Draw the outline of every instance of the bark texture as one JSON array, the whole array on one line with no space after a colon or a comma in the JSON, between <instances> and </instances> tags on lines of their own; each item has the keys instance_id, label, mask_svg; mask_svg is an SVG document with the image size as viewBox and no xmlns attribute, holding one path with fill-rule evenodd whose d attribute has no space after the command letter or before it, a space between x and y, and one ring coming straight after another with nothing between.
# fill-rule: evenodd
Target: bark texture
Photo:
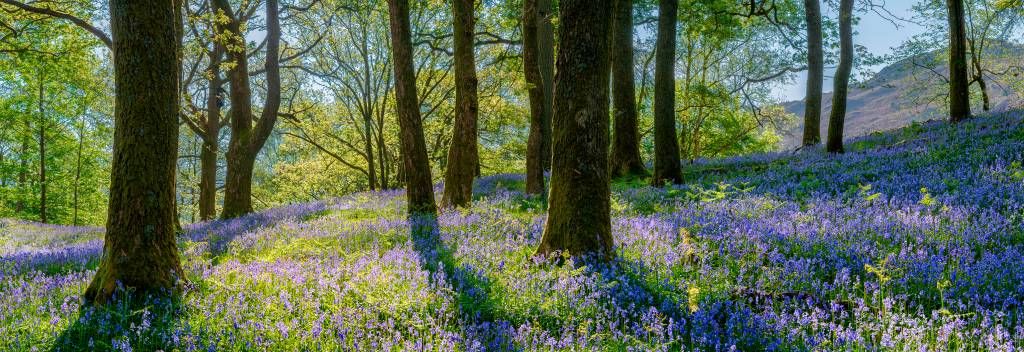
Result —
<instances>
[{"instance_id":1,"label":"bark texture","mask_svg":"<svg viewBox=\"0 0 1024 352\"><path fill-rule=\"evenodd\" d=\"M524 5L522 17L523 29L523 61L525 79L528 87L530 114L530 129L527 144L527 157L526 194L543 195L545 191L544 171L548 169L550 161L550 108L550 100L546 93L546 87L550 84L545 82L542 73L541 65L542 60L540 38L541 32L539 27L544 20L539 2L544 0L523 0Z\"/></svg>"},{"instance_id":2,"label":"bark texture","mask_svg":"<svg viewBox=\"0 0 1024 352\"><path fill-rule=\"evenodd\" d=\"M280 62L280 37L279 4L277 0L266 0L265 11L267 34L265 69L267 89L263 108L259 120L254 122L247 60L248 56L240 21L237 14L232 13L227 0L214 0L215 7L226 14L230 19L223 29L232 34L233 45L227 47L235 49L228 51L228 58L235 64L229 73L231 92L231 138L226 155L227 167L225 182L222 218L233 218L253 212L251 192L253 171L256 158L270 135L276 123L281 103Z\"/></svg>"},{"instance_id":3,"label":"bark texture","mask_svg":"<svg viewBox=\"0 0 1024 352\"><path fill-rule=\"evenodd\" d=\"M554 111L552 122L553 149L558 151L552 158L551 185L548 216L538 253L546 254L564 250L572 255L595 254L608 258L614 255L610 226L610 180L608 166L609 102L609 39L613 0L563 0L560 4L559 41L561 45L558 53Z\"/></svg>"},{"instance_id":4,"label":"bark texture","mask_svg":"<svg viewBox=\"0 0 1024 352\"><path fill-rule=\"evenodd\" d=\"M840 33L840 61L834 76L833 98L830 112L826 150L831 153L843 153L843 131L845 120L849 79L852 68L854 55L852 21L853 0L841 0L839 16Z\"/></svg>"},{"instance_id":5,"label":"bark texture","mask_svg":"<svg viewBox=\"0 0 1024 352\"><path fill-rule=\"evenodd\" d=\"M204 221L211 220L216 217L216 199L217 163L219 148L219 141L221 125L221 110L222 98L219 92L223 83L220 76L220 67L223 49L220 45L215 44L215 48L210 53L210 63L208 70L210 75L207 102L207 113L205 123L201 132L202 145L200 153L200 187L199 203L200 219Z\"/></svg>"},{"instance_id":6,"label":"bark texture","mask_svg":"<svg viewBox=\"0 0 1024 352\"><path fill-rule=\"evenodd\" d=\"M667 182L678 184L683 182L681 173L680 150L676 135L675 100L675 75L676 26L678 6L678 0L659 0L659 7L658 30L656 42L656 56L654 84L654 123L655 149L654 172L652 178L652 185L661 186Z\"/></svg>"},{"instance_id":7,"label":"bark texture","mask_svg":"<svg viewBox=\"0 0 1024 352\"><path fill-rule=\"evenodd\" d=\"M158 0L142 2L133 0L112 0L110 4L115 74L115 130L109 207L103 254L97 273L85 293L85 300L101 304L107 303L120 284L138 294L175 292L184 278L175 241L175 179L178 147L179 79L180 61L176 60L180 50L180 43L176 37L176 23L180 21L174 0Z\"/></svg>"},{"instance_id":8,"label":"bark texture","mask_svg":"<svg viewBox=\"0 0 1024 352\"><path fill-rule=\"evenodd\" d=\"M640 156L635 85L633 47L633 0L615 0L615 8L612 38L612 82L614 129L610 165L612 177L617 177L648 174Z\"/></svg>"},{"instance_id":9,"label":"bark texture","mask_svg":"<svg viewBox=\"0 0 1024 352\"><path fill-rule=\"evenodd\" d=\"M969 93L968 66L966 56L967 45L966 40L966 30L963 0L947 0L949 32L949 103L950 123L957 123L971 117Z\"/></svg>"},{"instance_id":10,"label":"bark texture","mask_svg":"<svg viewBox=\"0 0 1024 352\"><path fill-rule=\"evenodd\" d=\"M391 38L395 77L395 90L400 133L399 135L407 189L408 210L410 214L436 215L436 205L433 193L432 178L423 131L422 122L416 90L415 73L413 62L408 0L388 0Z\"/></svg>"},{"instance_id":11,"label":"bark texture","mask_svg":"<svg viewBox=\"0 0 1024 352\"><path fill-rule=\"evenodd\" d=\"M474 47L474 0L453 0L454 44L454 62L456 86L456 114L453 132L453 138L449 149L442 203L442 207L467 207L471 203L474 178L477 172L478 154L477 126L478 120L477 77L475 68Z\"/></svg>"},{"instance_id":12,"label":"bark texture","mask_svg":"<svg viewBox=\"0 0 1024 352\"><path fill-rule=\"evenodd\" d=\"M805 146L815 145L821 142L820 131L820 121L822 102L823 74L824 70L822 35L821 13L819 0L804 0L807 31L807 56L808 72L806 84L806 92L803 139L801 143Z\"/></svg>"}]
</instances>

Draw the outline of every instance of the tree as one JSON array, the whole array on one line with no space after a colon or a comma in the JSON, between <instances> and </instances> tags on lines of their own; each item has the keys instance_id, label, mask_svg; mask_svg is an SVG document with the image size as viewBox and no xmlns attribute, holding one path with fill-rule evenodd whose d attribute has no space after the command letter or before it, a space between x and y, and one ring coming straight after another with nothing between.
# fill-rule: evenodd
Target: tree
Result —
<instances>
[{"instance_id":1,"label":"tree","mask_svg":"<svg viewBox=\"0 0 1024 352\"><path fill-rule=\"evenodd\" d=\"M105 304L121 284L138 294L175 291L184 279L175 238L175 180L178 138L180 47L178 0L159 0L143 2L131 0L111 0L110 6L113 41L113 61L115 69L115 127L109 210L102 258L97 273L85 293L86 301Z\"/></svg>"},{"instance_id":2,"label":"tree","mask_svg":"<svg viewBox=\"0 0 1024 352\"><path fill-rule=\"evenodd\" d=\"M827 140L826 150L831 153L843 153L843 130L845 119L848 85L854 57L852 22L853 0L841 0L839 12L840 52L839 64L835 73L833 93Z\"/></svg>"},{"instance_id":3,"label":"tree","mask_svg":"<svg viewBox=\"0 0 1024 352\"><path fill-rule=\"evenodd\" d=\"M431 172L424 139L422 122L416 88L416 77L413 62L408 0L388 0L395 82L396 108L399 119L401 152L405 170L406 191L408 203L407 205L410 215L417 214L436 215L436 206L433 193Z\"/></svg>"},{"instance_id":4,"label":"tree","mask_svg":"<svg viewBox=\"0 0 1024 352\"><path fill-rule=\"evenodd\" d=\"M968 75L968 68L966 54L967 47L966 40L966 28L964 16L964 7L963 0L947 0L949 32L949 110L951 123L957 123L970 117L970 105Z\"/></svg>"},{"instance_id":5,"label":"tree","mask_svg":"<svg viewBox=\"0 0 1024 352\"><path fill-rule=\"evenodd\" d=\"M551 157L550 151L551 95L551 80L545 75L551 72L551 50L547 47L552 45L553 40L544 36L552 37L551 24L548 16L551 7L549 0L524 0L522 17L523 29L523 66L529 93L530 115L530 129L527 145L527 158L526 193L537 195L545 193L544 171L548 170Z\"/></svg>"},{"instance_id":6,"label":"tree","mask_svg":"<svg viewBox=\"0 0 1024 352\"><path fill-rule=\"evenodd\" d=\"M820 5L819 0L804 0L807 31L807 66L808 72L807 76L804 118L803 145L810 146L820 143L820 117L821 113L824 60L822 38L822 26Z\"/></svg>"},{"instance_id":7,"label":"tree","mask_svg":"<svg viewBox=\"0 0 1024 352\"><path fill-rule=\"evenodd\" d=\"M610 164L612 177L617 177L633 175L645 175L647 172L641 159L639 146L640 136L638 130L636 98L635 93L633 31L633 0L616 0L613 25L612 42L612 80L614 131Z\"/></svg>"},{"instance_id":8,"label":"tree","mask_svg":"<svg viewBox=\"0 0 1024 352\"><path fill-rule=\"evenodd\" d=\"M452 0L454 31L454 58L456 89L456 114L452 141L449 149L442 203L442 207L466 207L471 203L474 176L476 175L478 163L477 116L478 112L477 85L474 51L474 0Z\"/></svg>"},{"instance_id":9,"label":"tree","mask_svg":"<svg viewBox=\"0 0 1024 352\"><path fill-rule=\"evenodd\" d=\"M538 253L546 255L560 250L575 255L595 253L606 258L614 255L610 216L610 179L608 167L609 100L610 60L609 39L613 0L564 0L560 3L559 34L560 49L558 54L552 125L552 149L559 152L552 156L551 187L547 220Z\"/></svg>"},{"instance_id":10,"label":"tree","mask_svg":"<svg viewBox=\"0 0 1024 352\"><path fill-rule=\"evenodd\" d=\"M678 8L678 0L659 0L658 33L657 33L654 93L654 137L655 151L654 170L651 183L656 186L660 186L667 182L682 183L681 167L679 147L676 137L675 98L675 85L674 70L676 43L676 24Z\"/></svg>"},{"instance_id":11,"label":"tree","mask_svg":"<svg viewBox=\"0 0 1024 352\"><path fill-rule=\"evenodd\" d=\"M272 132L278 116L281 105L280 50L281 30L277 0L268 0L265 5L266 9L265 16L267 32L265 70L267 87L262 111L258 121L254 121L254 117L248 67L248 53L242 28L241 14L233 13L227 0L214 0L214 9L228 18L225 24L218 26L218 33L229 33L223 45L229 49L227 53L228 61L234 65L228 73L231 100L230 117L231 138L226 156L227 170L224 188L224 198L222 218L232 218L252 212L252 178L255 160Z\"/></svg>"}]
</instances>

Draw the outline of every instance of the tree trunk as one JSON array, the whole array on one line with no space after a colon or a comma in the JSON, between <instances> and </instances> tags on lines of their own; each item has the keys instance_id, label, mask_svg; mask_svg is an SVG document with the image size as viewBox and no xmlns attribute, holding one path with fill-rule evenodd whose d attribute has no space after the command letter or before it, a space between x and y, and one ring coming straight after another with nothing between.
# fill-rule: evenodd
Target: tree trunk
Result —
<instances>
[{"instance_id":1,"label":"tree trunk","mask_svg":"<svg viewBox=\"0 0 1024 352\"><path fill-rule=\"evenodd\" d=\"M477 81L474 53L474 0L453 0L454 43L454 58L456 89L456 115L453 130L453 138L449 149L442 203L442 207L468 207L471 203L474 177L478 163L478 145L477 132L478 114Z\"/></svg>"},{"instance_id":2,"label":"tree trunk","mask_svg":"<svg viewBox=\"0 0 1024 352\"><path fill-rule=\"evenodd\" d=\"M804 118L803 145L810 146L820 143L820 122L822 98L823 74L823 54L822 33L821 14L819 0L804 0L806 10L807 38L807 54L808 72L806 86L806 94Z\"/></svg>"},{"instance_id":3,"label":"tree trunk","mask_svg":"<svg viewBox=\"0 0 1024 352\"><path fill-rule=\"evenodd\" d=\"M970 109L969 94L968 71L966 56L966 31L963 0L947 0L949 30L950 34L949 39L949 106L951 123L957 123L970 117L971 113Z\"/></svg>"},{"instance_id":4,"label":"tree trunk","mask_svg":"<svg viewBox=\"0 0 1024 352\"><path fill-rule=\"evenodd\" d=\"M248 56L244 38L238 18L230 12L228 0L216 0L215 4L218 9L224 11L230 19L226 29L232 34L236 49L229 51L229 58L236 63L229 74L231 90L231 139L226 155L227 167L222 218L233 218L253 212L251 191L253 170L256 158L270 135L276 122L281 102L279 55L281 33L277 0L267 0L265 13L267 33L266 61L265 66L267 87L264 105L259 121L253 127L253 117L247 60Z\"/></svg>"},{"instance_id":5,"label":"tree trunk","mask_svg":"<svg viewBox=\"0 0 1024 352\"><path fill-rule=\"evenodd\" d=\"M208 221L216 217L216 200L217 162L219 147L219 134L221 127L221 110L222 98L219 93L223 83L220 76L220 66L223 48L220 44L215 44L210 56L209 75L210 75L207 100L207 113L206 122L203 133L200 155L200 173L199 216L202 221Z\"/></svg>"},{"instance_id":6,"label":"tree trunk","mask_svg":"<svg viewBox=\"0 0 1024 352\"><path fill-rule=\"evenodd\" d=\"M400 132L400 140L408 204L408 210L410 214L436 215L436 205L433 193L431 172L426 147L420 113L420 105L417 97L410 24L408 0L388 0L393 59L395 75L395 92Z\"/></svg>"},{"instance_id":7,"label":"tree trunk","mask_svg":"<svg viewBox=\"0 0 1024 352\"><path fill-rule=\"evenodd\" d=\"M654 170L652 181L653 186L661 186L667 182L678 184L683 182L681 174L680 149L676 137L675 98L675 76L676 24L677 18L678 0L659 0L658 32L656 42L656 53L654 99L654 118L655 152Z\"/></svg>"},{"instance_id":8,"label":"tree trunk","mask_svg":"<svg viewBox=\"0 0 1024 352\"><path fill-rule=\"evenodd\" d=\"M647 173L640 155L635 86L633 40L633 0L615 0L615 8L612 38L612 83L614 122L613 144L610 164L612 178L633 175L643 175Z\"/></svg>"},{"instance_id":9,"label":"tree trunk","mask_svg":"<svg viewBox=\"0 0 1024 352\"><path fill-rule=\"evenodd\" d=\"M613 242L610 227L610 181L608 163L610 53L609 44L613 0L562 0L560 9L559 48L552 126L552 149L560 151L553 155L548 217L537 254L548 254L558 251L565 251L573 255L593 253L609 259L614 255Z\"/></svg>"},{"instance_id":10,"label":"tree trunk","mask_svg":"<svg viewBox=\"0 0 1024 352\"><path fill-rule=\"evenodd\" d=\"M843 133L846 110L848 85L854 57L852 22L852 16L853 0L841 0L839 16L840 34L840 61L834 76L834 84L826 150L831 153L843 153Z\"/></svg>"},{"instance_id":11,"label":"tree trunk","mask_svg":"<svg viewBox=\"0 0 1024 352\"><path fill-rule=\"evenodd\" d=\"M23 125L24 129L21 134L20 161L17 184L18 195L15 207L16 213L20 215L26 210L26 192L28 180L28 162L29 144L31 140L31 128L28 114L27 113L23 119Z\"/></svg>"},{"instance_id":12,"label":"tree trunk","mask_svg":"<svg viewBox=\"0 0 1024 352\"><path fill-rule=\"evenodd\" d=\"M545 191L544 181L545 160L550 159L550 155L545 152L546 139L550 136L544 132L550 120L549 110L545 107L547 103L544 92L544 84L540 67L540 52L538 38L539 33L538 26L541 16L538 6L538 0L524 0L523 17L523 62L525 79L528 87L530 110L530 130L527 145L527 170L525 190L527 194L536 195L543 195Z\"/></svg>"},{"instance_id":13,"label":"tree trunk","mask_svg":"<svg viewBox=\"0 0 1024 352\"><path fill-rule=\"evenodd\" d=\"M39 166L40 200L39 210L40 222L44 224L48 222L47 215L47 194L46 163L46 120L44 108L44 76L40 68L39 75L38 106L39 120L38 132Z\"/></svg>"},{"instance_id":14,"label":"tree trunk","mask_svg":"<svg viewBox=\"0 0 1024 352\"><path fill-rule=\"evenodd\" d=\"M552 159L552 125L555 70L554 29L552 22L555 15L555 8L550 0L537 0L537 26L538 64L543 95L544 120L542 122L541 154L543 157L541 161L543 170L550 171Z\"/></svg>"},{"instance_id":15,"label":"tree trunk","mask_svg":"<svg viewBox=\"0 0 1024 352\"><path fill-rule=\"evenodd\" d=\"M976 81L978 83L982 99L983 109L986 112L990 111L990 99L987 90L987 85L985 79L984 72L981 65L981 59L980 55L983 50L980 44L976 45L976 41L970 41L969 45L973 70L973 74L972 81Z\"/></svg>"},{"instance_id":16,"label":"tree trunk","mask_svg":"<svg viewBox=\"0 0 1024 352\"><path fill-rule=\"evenodd\" d=\"M75 172L73 190L73 218L72 225L76 226L79 225L79 197L82 162L82 153L84 145L85 135L85 126L81 116L79 116L78 126L78 143L76 152Z\"/></svg>"},{"instance_id":17,"label":"tree trunk","mask_svg":"<svg viewBox=\"0 0 1024 352\"><path fill-rule=\"evenodd\" d=\"M110 4L115 74L115 126L109 208L102 259L96 274L85 294L86 301L106 304L120 284L134 290L135 294L156 294L177 292L184 277L180 264L174 229L175 219L175 179L178 147L179 81L180 61L176 60L180 50L180 43L176 38L176 22L180 21L175 0L158 0L142 2L133 0L112 0Z\"/></svg>"}]
</instances>

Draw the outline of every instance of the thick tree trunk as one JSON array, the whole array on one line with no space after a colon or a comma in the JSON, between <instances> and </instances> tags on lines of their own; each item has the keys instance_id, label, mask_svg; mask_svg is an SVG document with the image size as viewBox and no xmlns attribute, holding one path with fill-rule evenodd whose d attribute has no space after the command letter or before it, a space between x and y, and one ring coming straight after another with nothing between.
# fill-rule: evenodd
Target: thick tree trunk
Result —
<instances>
[{"instance_id":1,"label":"thick tree trunk","mask_svg":"<svg viewBox=\"0 0 1024 352\"><path fill-rule=\"evenodd\" d=\"M820 143L820 122L822 99L823 73L824 72L822 34L821 13L819 0L804 0L807 31L807 54L808 72L806 86L806 94L804 118L803 145L810 146Z\"/></svg>"},{"instance_id":2,"label":"thick tree trunk","mask_svg":"<svg viewBox=\"0 0 1024 352\"><path fill-rule=\"evenodd\" d=\"M548 217L538 253L547 254L562 250L574 255L594 253L606 258L614 256L613 241L610 229L610 180L608 167L609 99L610 62L609 39L613 0L562 0L560 9L559 48L552 126L553 135L552 148L560 152L553 155Z\"/></svg>"},{"instance_id":3,"label":"thick tree trunk","mask_svg":"<svg viewBox=\"0 0 1024 352\"><path fill-rule=\"evenodd\" d=\"M109 209L102 259L94 279L84 294L86 301L106 304L120 284L138 294L177 292L184 277L180 264L174 229L175 219L175 180L178 146L179 81L180 61L176 60L181 49L176 37L176 22L180 21L175 0L158 0L142 2L133 0L112 0L110 4L115 74L115 127Z\"/></svg>"},{"instance_id":4,"label":"thick tree trunk","mask_svg":"<svg viewBox=\"0 0 1024 352\"><path fill-rule=\"evenodd\" d=\"M39 167L40 201L39 210L40 222L44 224L48 222L47 215L47 194L46 145L46 120L44 108L45 89L44 82L44 76L41 69L39 74L38 107L39 116L38 123L38 133Z\"/></svg>"},{"instance_id":5,"label":"thick tree trunk","mask_svg":"<svg viewBox=\"0 0 1024 352\"><path fill-rule=\"evenodd\" d=\"M971 113L970 109L969 94L968 69L966 57L966 31L963 0L947 0L949 32L949 65L950 71L949 78L949 106L951 123L957 123L970 117Z\"/></svg>"},{"instance_id":6,"label":"thick tree trunk","mask_svg":"<svg viewBox=\"0 0 1024 352\"><path fill-rule=\"evenodd\" d=\"M652 181L653 186L661 186L668 182L678 184L683 182L681 174L680 149L676 137L675 98L675 68L676 30L678 0L659 0L659 9L658 30L656 42L656 53L654 93L654 118L655 152L654 170Z\"/></svg>"},{"instance_id":7,"label":"thick tree trunk","mask_svg":"<svg viewBox=\"0 0 1024 352\"><path fill-rule=\"evenodd\" d=\"M538 6L538 0L524 0L523 17L523 62L525 79L528 87L530 114L530 130L527 145L526 185L525 190L527 194L536 195L541 195L545 194L544 173L546 169L545 159L550 159L550 155L545 153L545 145L549 135L544 132L550 120L549 110L545 107L547 103L544 92L544 84L540 67L540 53L538 39L538 25L541 16Z\"/></svg>"},{"instance_id":8,"label":"thick tree trunk","mask_svg":"<svg viewBox=\"0 0 1024 352\"><path fill-rule=\"evenodd\" d=\"M215 0L217 9L224 10L231 20L226 28L234 37L236 50L229 50L229 57L235 64L229 75L231 90L231 139L226 155L227 167L222 218L233 218L253 212L251 191L252 185L253 166L256 158L270 135L276 122L281 102L279 54L281 33L277 0L267 0L265 13L267 32L266 57L265 67L267 87L264 105L259 121L253 127L253 116L247 64L247 52L239 21L230 11L227 0Z\"/></svg>"},{"instance_id":9,"label":"thick tree trunk","mask_svg":"<svg viewBox=\"0 0 1024 352\"><path fill-rule=\"evenodd\" d=\"M841 0L839 16L840 33L840 61L834 76L834 84L826 150L831 153L843 153L843 132L845 121L847 98L849 79L853 64L854 54L852 24L852 18L853 0Z\"/></svg>"},{"instance_id":10,"label":"thick tree trunk","mask_svg":"<svg viewBox=\"0 0 1024 352\"><path fill-rule=\"evenodd\" d=\"M408 204L408 210L410 214L436 215L436 205L433 193L431 172L424 137L419 103L417 98L410 25L408 0L388 0L393 59L395 75L395 91L400 132L400 140Z\"/></svg>"},{"instance_id":11,"label":"thick tree trunk","mask_svg":"<svg viewBox=\"0 0 1024 352\"><path fill-rule=\"evenodd\" d=\"M214 43L215 47L210 56L210 64L208 68L210 74L207 101L207 114L200 154L200 171L199 218L204 221L213 220L216 216L216 196L217 164L221 123L221 110L222 98L220 94L220 89L223 83L220 76L220 66L223 49L220 45Z\"/></svg>"},{"instance_id":12,"label":"thick tree trunk","mask_svg":"<svg viewBox=\"0 0 1024 352\"><path fill-rule=\"evenodd\" d=\"M467 207L471 203L474 178L478 164L478 144L477 133L478 114L477 81L474 53L474 0L453 0L454 43L454 58L456 89L456 115L453 130L453 138L449 149L442 203L442 207Z\"/></svg>"},{"instance_id":13,"label":"thick tree trunk","mask_svg":"<svg viewBox=\"0 0 1024 352\"><path fill-rule=\"evenodd\" d=\"M635 85L633 47L633 0L615 0L615 8L612 38L612 82L614 129L610 166L612 178L633 175L643 175L647 173L640 156Z\"/></svg>"}]
</instances>

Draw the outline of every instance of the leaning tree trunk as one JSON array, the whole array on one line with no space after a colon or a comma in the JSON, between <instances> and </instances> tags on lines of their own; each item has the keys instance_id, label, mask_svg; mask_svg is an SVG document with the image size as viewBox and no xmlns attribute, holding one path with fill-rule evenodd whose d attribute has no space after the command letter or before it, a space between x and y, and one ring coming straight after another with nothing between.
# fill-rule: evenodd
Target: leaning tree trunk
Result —
<instances>
[{"instance_id":1,"label":"leaning tree trunk","mask_svg":"<svg viewBox=\"0 0 1024 352\"><path fill-rule=\"evenodd\" d=\"M178 148L179 79L180 63L177 59L180 49L175 23L181 20L175 8L178 3L174 0L137 1L133 0L111 0L110 6L113 41L113 62L115 69L115 127L109 207L103 254L97 273L85 293L86 301L102 304L107 303L120 285L133 290L135 294L175 293L184 279L175 238L175 179Z\"/></svg>"},{"instance_id":2,"label":"leaning tree trunk","mask_svg":"<svg viewBox=\"0 0 1024 352\"><path fill-rule=\"evenodd\" d=\"M609 98L609 40L613 0L563 0L560 4L559 48L552 126L552 149L558 151L552 158L551 185L548 216L538 253L545 254L562 251L575 255L594 253L606 258L614 255L610 224L610 179L608 170Z\"/></svg>"},{"instance_id":3,"label":"leaning tree trunk","mask_svg":"<svg viewBox=\"0 0 1024 352\"><path fill-rule=\"evenodd\" d=\"M949 32L949 78L949 106L951 123L957 123L970 117L969 87L968 76L968 67L966 57L966 31L963 0L947 0Z\"/></svg>"},{"instance_id":4,"label":"leaning tree trunk","mask_svg":"<svg viewBox=\"0 0 1024 352\"><path fill-rule=\"evenodd\" d=\"M674 71L676 40L676 28L678 0L659 0L659 9L658 30L656 42L656 53L654 93L654 118L655 152L654 170L652 181L653 186L660 186L667 182L678 184L682 182L679 144L676 138L675 99L675 82Z\"/></svg>"},{"instance_id":5,"label":"leaning tree trunk","mask_svg":"<svg viewBox=\"0 0 1024 352\"><path fill-rule=\"evenodd\" d=\"M431 172L425 142L419 104L417 97L409 15L409 7L408 0L388 0L393 59L395 75L395 92L400 132L400 141L403 163L409 214L436 215L436 207L433 193Z\"/></svg>"},{"instance_id":6,"label":"leaning tree trunk","mask_svg":"<svg viewBox=\"0 0 1024 352\"><path fill-rule=\"evenodd\" d=\"M820 143L820 122L822 99L823 73L823 52L821 14L819 0L804 0L807 29L807 56L808 72L806 86L806 94L804 118L803 145L810 146Z\"/></svg>"},{"instance_id":7,"label":"leaning tree trunk","mask_svg":"<svg viewBox=\"0 0 1024 352\"><path fill-rule=\"evenodd\" d=\"M471 201L474 177L477 171L478 161L477 119L478 112L477 85L474 52L474 0L453 0L454 41L454 58L456 89L456 116L453 131L453 137L448 153L448 159L442 203L442 207L468 207Z\"/></svg>"},{"instance_id":8,"label":"leaning tree trunk","mask_svg":"<svg viewBox=\"0 0 1024 352\"><path fill-rule=\"evenodd\" d=\"M612 38L612 81L614 128L610 165L612 178L633 175L643 175L647 173L640 156L634 71L633 42L633 0L616 0L614 18Z\"/></svg>"},{"instance_id":9,"label":"leaning tree trunk","mask_svg":"<svg viewBox=\"0 0 1024 352\"><path fill-rule=\"evenodd\" d=\"M549 110L545 108L547 102L544 92L544 83L541 75L538 36L538 24L540 17L538 6L538 0L524 0L523 16L523 63L525 79L528 87L530 114L530 127L527 145L527 157L526 194L543 195L545 190L544 183L545 160L550 159L550 155L545 152L545 144L549 135L544 132L550 120Z\"/></svg>"},{"instance_id":10,"label":"leaning tree trunk","mask_svg":"<svg viewBox=\"0 0 1024 352\"><path fill-rule=\"evenodd\" d=\"M281 33L277 0L267 0L265 14L267 33L265 68L267 88L266 96L260 118L254 126L249 79L247 64L248 57L244 37L242 36L240 20L231 13L227 0L214 0L215 6L229 17L226 29L232 36L234 50L229 50L229 57L235 64L229 74L231 91L231 139L226 155L227 167L222 218L233 218L253 212L251 191L253 172L256 158L268 139L275 125L281 104L280 61L280 43Z\"/></svg>"},{"instance_id":11,"label":"leaning tree trunk","mask_svg":"<svg viewBox=\"0 0 1024 352\"><path fill-rule=\"evenodd\" d=\"M828 136L826 150L831 153L843 153L843 132L845 119L849 79L852 68L854 55L852 25L852 16L853 0L841 0L839 16L840 34L840 61L834 76L834 84L831 111L829 121Z\"/></svg>"}]
</instances>

